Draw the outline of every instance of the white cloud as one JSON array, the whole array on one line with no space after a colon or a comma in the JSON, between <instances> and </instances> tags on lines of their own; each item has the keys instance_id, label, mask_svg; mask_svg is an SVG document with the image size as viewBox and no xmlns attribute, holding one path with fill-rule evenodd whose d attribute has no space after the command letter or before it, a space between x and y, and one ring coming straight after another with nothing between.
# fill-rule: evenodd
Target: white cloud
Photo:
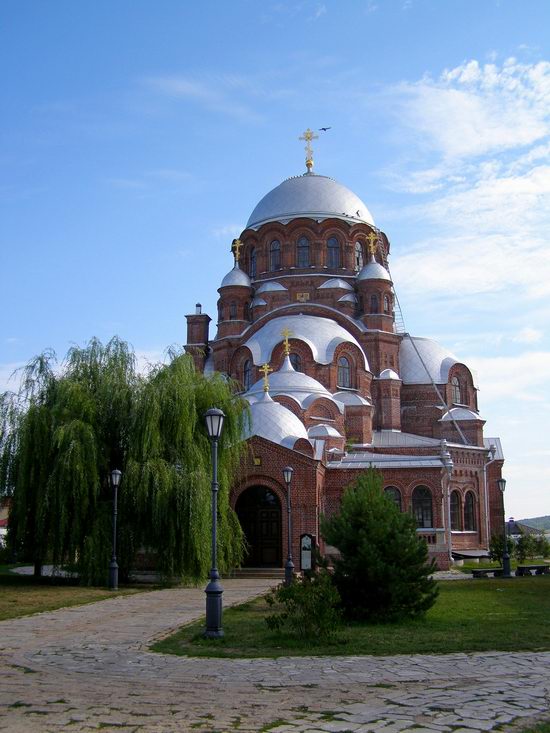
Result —
<instances>
[{"instance_id":1,"label":"white cloud","mask_svg":"<svg viewBox=\"0 0 550 733\"><path fill-rule=\"evenodd\" d=\"M0 364L0 392L8 391L17 391L19 384L19 376L16 371L24 366L24 362L13 362L11 363L6 363Z\"/></svg>"},{"instance_id":2,"label":"white cloud","mask_svg":"<svg viewBox=\"0 0 550 733\"><path fill-rule=\"evenodd\" d=\"M496 402L504 399L509 404L514 400L533 402L543 402L548 400L548 382L550 371L550 351L530 351L514 355L490 357L486 356L470 356L465 359L465 363L475 369L478 374L484 403L491 401Z\"/></svg>"},{"instance_id":3,"label":"white cloud","mask_svg":"<svg viewBox=\"0 0 550 733\"><path fill-rule=\"evenodd\" d=\"M544 335L543 332L535 328L530 327L526 327L521 330L513 340L519 343L536 343L541 341Z\"/></svg>"},{"instance_id":4,"label":"white cloud","mask_svg":"<svg viewBox=\"0 0 550 733\"><path fill-rule=\"evenodd\" d=\"M550 133L550 62L543 61L533 64L523 64L511 57L500 67L493 63L482 65L476 60L469 61L453 69L446 70L436 79L427 76L415 83L404 82L389 91L396 103L396 109L402 122L411 129L419 142L423 142L430 150L436 150L447 159L469 157L526 146L541 140Z\"/></svg>"}]
</instances>

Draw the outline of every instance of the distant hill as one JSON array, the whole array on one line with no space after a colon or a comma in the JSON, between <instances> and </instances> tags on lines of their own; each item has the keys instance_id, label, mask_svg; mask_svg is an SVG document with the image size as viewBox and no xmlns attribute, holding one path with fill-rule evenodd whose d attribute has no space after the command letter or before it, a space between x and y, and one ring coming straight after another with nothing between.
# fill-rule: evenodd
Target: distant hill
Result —
<instances>
[{"instance_id":1,"label":"distant hill","mask_svg":"<svg viewBox=\"0 0 550 733\"><path fill-rule=\"evenodd\" d=\"M545 516L526 519L521 519L515 520L521 524L525 524L536 529L543 530L550 530L550 515Z\"/></svg>"}]
</instances>

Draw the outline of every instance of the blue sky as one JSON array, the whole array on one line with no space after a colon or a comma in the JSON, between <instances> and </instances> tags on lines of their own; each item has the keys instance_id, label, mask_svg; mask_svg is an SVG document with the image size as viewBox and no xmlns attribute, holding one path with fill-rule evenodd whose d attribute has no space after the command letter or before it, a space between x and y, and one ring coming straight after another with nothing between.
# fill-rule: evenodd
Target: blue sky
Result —
<instances>
[{"instance_id":1,"label":"blue sky","mask_svg":"<svg viewBox=\"0 0 550 733\"><path fill-rule=\"evenodd\" d=\"M315 144L315 170L341 181L361 197L391 241L391 268L409 332L438 339L478 372L480 412L487 419L486 434L501 436L506 454L507 514L522 517L550 513L550 449L547 439L550 392L550 4L545 1L468 0L256 1L211 2L99 0L93 2L4 0L0 8L0 269L0 388L16 385L8 375L35 354L50 346L62 357L71 344L118 334L131 342L143 360L159 359L168 345L185 343L185 316L198 300L214 316L218 284L231 266L230 245L259 199L283 179L303 172L303 145L297 139L306 127L332 126Z\"/></svg>"}]
</instances>

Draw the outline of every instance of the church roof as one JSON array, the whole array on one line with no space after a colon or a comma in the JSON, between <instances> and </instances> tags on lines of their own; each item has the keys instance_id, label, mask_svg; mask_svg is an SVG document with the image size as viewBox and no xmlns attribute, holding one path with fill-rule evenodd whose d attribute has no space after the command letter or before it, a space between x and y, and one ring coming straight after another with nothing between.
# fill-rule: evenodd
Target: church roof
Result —
<instances>
[{"instance_id":1,"label":"church roof","mask_svg":"<svg viewBox=\"0 0 550 733\"><path fill-rule=\"evenodd\" d=\"M333 400L331 393L319 382L313 378L301 372L295 371L288 356L284 360L280 369L269 376L269 391L271 395L287 395L291 397L304 407L321 397ZM259 379L245 394L245 398L253 397L263 393L263 379ZM341 412L342 411L340 403L336 403Z\"/></svg>"},{"instance_id":2,"label":"church roof","mask_svg":"<svg viewBox=\"0 0 550 733\"><path fill-rule=\"evenodd\" d=\"M333 361L335 350L339 344L345 342L354 344L363 356L365 369L369 369L368 361L361 347L353 335L333 320L319 316L301 315L271 318L243 344L252 352L254 364L259 365L270 362L274 347L284 340L282 331L288 329L291 338L303 341L310 347L315 363L328 364Z\"/></svg>"},{"instance_id":3,"label":"church roof","mask_svg":"<svg viewBox=\"0 0 550 733\"><path fill-rule=\"evenodd\" d=\"M411 337L406 336L401 343L399 353L400 372L402 381L406 384L429 384L433 381L437 384L447 383L450 368L459 360L452 354L435 341L427 338L414 337L414 346ZM421 360L414 347L420 352Z\"/></svg>"},{"instance_id":4,"label":"church roof","mask_svg":"<svg viewBox=\"0 0 550 733\"><path fill-rule=\"evenodd\" d=\"M291 448L299 438L309 439L304 425L296 415L282 405L272 400L268 392L264 392L262 398L250 404L250 423L242 438L247 439L256 435L279 445Z\"/></svg>"},{"instance_id":5,"label":"church roof","mask_svg":"<svg viewBox=\"0 0 550 733\"><path fill-rule=\"evenodd\" d=\"M264 196L256 206L247 222L247 228L258 228L269 221L278 221L286 224L292 219L304 217L319 221L328 218L337 218L353 223L359 222L374 225L373 219L366 206L357 195L341 184L331 178L311 173L288 178Z\"/></svg>"},{"instance_id":6,"label":"church roof","mask_svg":"<svg viewBox=\"0 0 550 733\"><path fill-rule=\"evenodd\" d=\"M388 272L381 264L372 259L361 270L356 279L360 281L365 280L376 279L381 280L392 281Z\"/></svg>"},{"instance_id":7,"label":"church roof","mask_svg":"<svg viewBox=\"0 0 550 733\"><path fill-rule=\"evenodd\" d=\"M220 288L231 286L251 287L251 282L249 276L242 270L240 268L237 262L236 263L232 270L226 274L221 283Z\"/></svg>"},{"instance_id":8,"label":"church roof","mask_svg":"<svg viewBox=\"0 0 550 733\"><path fill-rule=\"evenodd\" d=\"M448 412L444 413L440 421L446 421L455 420L459 421L468 420L484 420L481 416L473 411L465 407L452 407Z\"/></svg>"}]
</instances>

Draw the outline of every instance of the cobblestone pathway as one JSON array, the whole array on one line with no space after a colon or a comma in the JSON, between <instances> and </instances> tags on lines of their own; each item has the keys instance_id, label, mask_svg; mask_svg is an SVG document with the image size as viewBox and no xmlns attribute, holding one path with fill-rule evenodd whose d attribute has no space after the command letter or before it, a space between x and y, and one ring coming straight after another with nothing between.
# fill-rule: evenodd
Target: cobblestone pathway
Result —
<instances>
[{"instance_id":1,"label":"cobblestone pathway","mask_svg":"<svg viewBox=\"0 0 550 733\"><path fill-rule=\"evenodd\" d=\"M268 730L278 733L369 731L428 733L490 731L549 714L550 653L493 653L472 655L269 659L244 660L196 659L157 655L146 650L151 640L202 614L205 596L201 589L160 590L0 623L0 730L8 733L115 731L143 733L255 731ZM226 580L225 605L256 595L267 587L270 580Z\"/></svg>"}]
</instances>

